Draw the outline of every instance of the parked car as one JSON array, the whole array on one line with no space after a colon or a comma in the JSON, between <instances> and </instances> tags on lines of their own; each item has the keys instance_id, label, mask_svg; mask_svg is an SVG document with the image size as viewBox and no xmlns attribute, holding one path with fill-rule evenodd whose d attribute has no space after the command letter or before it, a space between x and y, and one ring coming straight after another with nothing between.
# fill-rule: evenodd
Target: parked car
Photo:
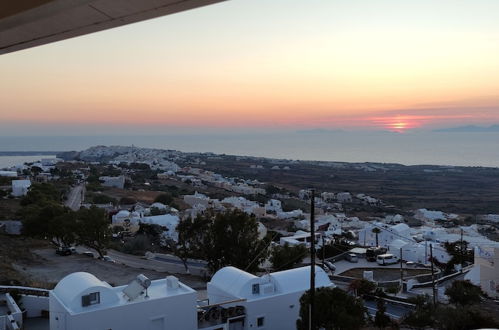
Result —
<instances>
[{"instance_id":1,"label":"parked car","mask_svg":"<svg viewBox=\"0 0 499 330\"><path fill-rule=\"evenodd\" d=\"M116 263L116 261L109 256L106 255L102 257L102 260L105 261L113 263Z\"/></svg>"},{"instance_id":2,"label":"parked car","mask_svg":"<svg viewBox=\"0 0 499 330\"><path fill-rule=\"evenodd\" d=\"M95 256L93 252L89 251L84 251L82 254L82 255L90 257L95 258Z\"/></svg>"},{"instance_id":3,"label":"parked car","mask_svg":"<svg viewBox=\"0 0 499 330\"><path fill-rule=\"evenodd\" d=\"M398 257L397 257L392 254L383 254L377 256L377 263L380 265L386 265L395 264L399 262Z\"/></svg>"},{"instance_id":4,"label":"parked car","mask_svg":"<svg viewBox=\"0 0 499 330\"><path fill-rule=\"evenodd\" d=\"M332 262L328 261L324 261L324 265L326 269L327 269L333 273L336 271L336 267L335 266Z\"/></svg>"},{"instance_id":5,"label":"parked car","mask_svg":"<svg viewBox=\"0 0 499 330\"><path fill-rule=\"evenodd\" d=\"M348 262L357 263L358 261L358 256L354 253L350 253L346 255L346 260L350 261Z\"/></svg>"},{"instance_id":6,"label":"parked car","mask_svg":"<svg viewBox=\"0 0 499 330\"><path fill-rule=\"evenodd\" d=\"M67 247L61 246L56 249L56 254L63 256L71 255L72 254L72 250L71 249Z\"/></svg>"}]
</instances>

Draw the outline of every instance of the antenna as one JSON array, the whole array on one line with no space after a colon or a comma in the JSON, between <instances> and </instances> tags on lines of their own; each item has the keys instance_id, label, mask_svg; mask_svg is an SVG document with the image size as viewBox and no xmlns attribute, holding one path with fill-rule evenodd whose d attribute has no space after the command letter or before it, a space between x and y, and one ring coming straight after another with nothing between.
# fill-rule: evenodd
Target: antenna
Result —
<instances>
[{"instance_id":1,"label":"antenna","mask_svg":"<svg viewBox=\"0 0 499 330\"><path fill-rule=\"evenodd\" d=\"M310 246L311 260L310 283L310 330L315 329L315 321L314 317L315 311L315 189L311 189L311 197L310 220L310 224L311 242Z\"/></svg>"}]
</instances>

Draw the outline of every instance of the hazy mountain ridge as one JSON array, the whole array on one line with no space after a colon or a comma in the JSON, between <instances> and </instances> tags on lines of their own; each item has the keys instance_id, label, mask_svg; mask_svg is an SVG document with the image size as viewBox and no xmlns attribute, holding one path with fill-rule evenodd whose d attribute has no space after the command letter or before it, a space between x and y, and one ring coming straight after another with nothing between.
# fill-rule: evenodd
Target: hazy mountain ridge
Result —
<instances>
[{"instance_id":1,"label":"hazy mountain ridge","mask_svg":"<svg viewBox=\"0 0 499 330\"><path fill-rule=\"evenodd\" d=\"M487 126L483 126L469 125L456 127L439 129L433 130L433 132L499 132L499 124L493 124L495 125Z\"/></svg>"}]
</instances>

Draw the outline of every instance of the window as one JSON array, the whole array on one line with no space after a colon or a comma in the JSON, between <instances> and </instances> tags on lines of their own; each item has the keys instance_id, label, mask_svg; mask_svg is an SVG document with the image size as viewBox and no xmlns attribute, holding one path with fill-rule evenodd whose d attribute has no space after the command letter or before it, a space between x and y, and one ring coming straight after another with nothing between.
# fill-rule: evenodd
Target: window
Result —
<instances>
[{"instance_id":1,"label":"window","mask_svg":"<svg viewBox=\"0 0 499 330\"><path fill-rule=\"evenodd\" d=\"M258 317L257 320L257 327L263 327L264 325L264 317Z\"/></svg>"},{"instance_id":2,"label":"window","mask_svg":"<svg viewBox=\"0 0 499 330\"><path fill-rule=\"evenodd\" d=\"M252 287L252 293L255 294L259 294L260 292L260 285L258 284L253 284Z\"/></svg>"},{"instance_id":3,"label":"window","mask_svg":"<svg viewBox=\"0 0 499 330\"><path fill-rule=\"evenodd\" d=\"M83 307L92 305L99 304L100 302L100 292L96 292L86 295L82 296L82 305Z\"/></svg>"}]
</instances>

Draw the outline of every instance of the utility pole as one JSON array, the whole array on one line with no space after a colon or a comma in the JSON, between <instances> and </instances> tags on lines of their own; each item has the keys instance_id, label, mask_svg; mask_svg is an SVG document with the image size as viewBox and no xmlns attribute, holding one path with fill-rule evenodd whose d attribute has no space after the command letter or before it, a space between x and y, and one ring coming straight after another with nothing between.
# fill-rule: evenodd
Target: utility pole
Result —
<instances>
[{"instance_id":1,"label":"utility pole","mask_svg":"<svg viewBox=\"0 0 499 330\"><path fill-rule=\"evenodd\" d=\"M427 245L428 241L426 239L425 241L425 265L427 265L428 257L427 249Z\"/></svg>"},{"instance_id":2,"label":"utility pole","mask_svg":"<svg viewBox=\"0 0 499 330\"><path fill-rule=\"evenodd\" d=\"M324 267L325 257L325 241L324 234L322 234L322 249L321 247L322 251L322 261Z\"/></svg>"},{"instance_id":3,"label":"utility pole","mask_svg":"<svg viewBox=\"0 0 499 330\"><path fill-rule=\"evenodd\" d=\"M400 249L400 272L401 286L403 286L403 264L402 260L403 256L402 254L403 252L401 247Z\"/></svg>"},{"instance_id":4,"label":"utility pole","mask_svg":"<svg viewBox=\"0 0 499 330\"><path fill-rule=\"evenodd\" d=\"M310 283L310 304L309 308L310 312L309 325L309 330L315 330L315 321L314 317L315 313L315 189L311 189L311 197L310 220L310 225L311 241L310 246L311 260Z\"/></svg>"},{"instance_id":5,"label":"utility pole","mask_svg":"<svg viewBox=\"0 0 499 330\"><path fill-rule=\"evenodd\" d=\"M432 287L433 299L434 308L436 306L436 302L437 302L435 282L434 275L434 266L433 255L432 250L433 252L432 245L431 243L430 245L430 250L431 268Z\"/></svg>"},{"instance_id":6,"label":"utility pole","mask_svg":"<svg viewBox=\"0 0 499 330\"><path fill-rule=\"evenodd\" d=\"M461 274L463 272L464 256L463 236L463 230L461 227L460 234L460 257L461 265L460 270Z\"/></svg>"}]
</instances>

